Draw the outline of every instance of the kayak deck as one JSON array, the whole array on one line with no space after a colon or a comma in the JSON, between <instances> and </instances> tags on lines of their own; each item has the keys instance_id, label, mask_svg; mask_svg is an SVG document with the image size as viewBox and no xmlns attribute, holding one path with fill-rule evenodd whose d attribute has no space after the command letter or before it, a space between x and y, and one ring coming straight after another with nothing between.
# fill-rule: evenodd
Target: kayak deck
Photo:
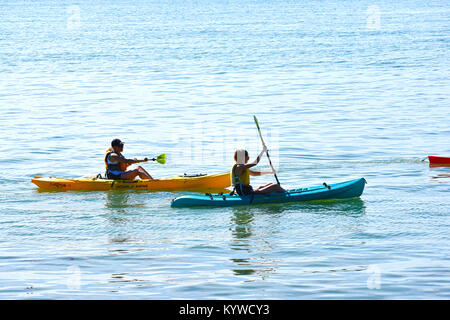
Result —
<instances>
[{"instance_id":1,"label":"kayak deck","mask_svg":"<svg viewBox=\"0 0 450 320\"><path fill-rule=\"evenodd\" d=\"M95 191L118 190L132 189L139 190L183 190L208 189L223 190L231 185L229 173L195 176L190 177L176 176L172 178L160 179L112 180L108 179L84 178L71 179L51 177L35 177L30 180L41 189L67 191L71 190L86 191Z\"/></svg>"},{"instance_id":2,"label":"kayak deck","mask_svg":"<svg viewBox=\"0 0 450 320\"><path fill-rule=\"evenodd\" d=\"M333 199L344 199L358 197L362 194L366 183L364 178L358 179L334 184L287 190L286 193L255 194L242 197L236 194L231 196L229 195L185 195L172 200L171 207L199 207L203 206L224 207L246 205L254 205L270 203L287 203L318 200Z\"/></svg>"}]
</instances>

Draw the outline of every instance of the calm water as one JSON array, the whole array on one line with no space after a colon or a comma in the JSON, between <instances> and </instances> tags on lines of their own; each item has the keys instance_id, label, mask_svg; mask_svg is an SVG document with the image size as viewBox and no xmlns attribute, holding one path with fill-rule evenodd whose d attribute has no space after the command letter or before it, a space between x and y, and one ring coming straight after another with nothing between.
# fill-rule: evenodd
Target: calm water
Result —
<instances>
[{"instance_id":1,"label":"calm water","mask_svg":"<svg viewBox=\"0 0 450 320\"><path fill-rule=\"evenodd\" d=\"M450 156L450 60L450 1L261 1L54 1L1 1L0 18L0 158L3 168L0 180L0 298L5 299L132 299L361 299L450 298L449 228L450 224L450 167L430 168L424 158L429 154ZM176 174L227 172L232 164L232 151L245 146L254 158L261 145L251 116L257 115L284 187L301 187L365 177L369 183L361 199L310 204L279 205L217 209L170 209L170 200L181 193L115 192L39 192L29 179L35 175L73 177L103 172L103 154L112 139L118 137L126 142L124 154L133 158L167 153L167 165L144 164L154 177L170 177ZM252 179L253 186L274 180L270 175ZM269 169L266 158L258 168Z\"/></svg>"}]
</instances>

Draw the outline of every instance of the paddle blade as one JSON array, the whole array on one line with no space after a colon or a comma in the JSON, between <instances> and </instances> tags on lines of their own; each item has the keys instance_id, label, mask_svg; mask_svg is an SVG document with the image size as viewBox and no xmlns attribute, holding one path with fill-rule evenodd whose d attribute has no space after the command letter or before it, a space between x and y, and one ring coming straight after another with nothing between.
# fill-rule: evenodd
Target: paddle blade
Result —
<instances>
[{"instance_id":1,"label":"paddle blade","mask_svg":"<svg viewBox=\"0 0 450 320\"><path fill-rule=\"evenodd\" d=\"M258 130L260 133L260 129L257 118L255 117L257 116L254 116L254 120Z\"/></svg>"},{"instance_id":2,"label":"paddle blade","mask_svg":"<svg viewBox=\"0 0 450 320\"><path fill-rule=\"evenodd\" d=\"M166 154L163 154L159 155L156 159L157 162L161 164L165 164L166 162Z\"/></svg>"}]
</instances>

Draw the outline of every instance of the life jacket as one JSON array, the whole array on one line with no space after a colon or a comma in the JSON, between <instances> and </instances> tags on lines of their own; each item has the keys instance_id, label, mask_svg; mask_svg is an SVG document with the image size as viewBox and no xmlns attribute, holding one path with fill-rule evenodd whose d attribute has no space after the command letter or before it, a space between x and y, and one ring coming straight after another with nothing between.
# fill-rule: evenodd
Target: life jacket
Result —
<instances>
[{"instance_id":1,"label":"life jacket","mask_svg":"<svg viewBox=\"0 0 450 320\"><path fill-rule=\"evenodd\" d=\"M113 163L115 164L108 163L108 159L111 154L115 152L114 151L110 151L106 153L104 161L105 162L105 166L107 171L118 171L122 172L126 171L127 167L130 166L126 163L122 162Z\"/></svg>"},{"instance_id":2,"label":"life jacket","mask_svg":"<svg viewBox=\"0 0 450 320\"><path fill-rule=\"evenodd\" d=\"M235 173L235 169L237 165L236 163L231 170L230 173L231 181L233 186L242 185L246 186L250 185L250 178L249 169L245 169L241 174L242 175L238 176Z\"/></svg>"},{"instance_id":3,"label":"life jacket","mask_svg":"<svg viewBox=\"0 0 450 320\"><path fill-rule=\"evenodd\" d=\"M251 194L252 196L252 200L250 201L253 201L253 193L254 195L253 189L250 184L250 173L249 169L245 169L238 177L235 173L235 169L237 165L236 163L231 170L230 173L231 180L233 187L233 189L230 195L233 195L236 191L240 196L245 195Z\"/></svg>"}]
</instances>

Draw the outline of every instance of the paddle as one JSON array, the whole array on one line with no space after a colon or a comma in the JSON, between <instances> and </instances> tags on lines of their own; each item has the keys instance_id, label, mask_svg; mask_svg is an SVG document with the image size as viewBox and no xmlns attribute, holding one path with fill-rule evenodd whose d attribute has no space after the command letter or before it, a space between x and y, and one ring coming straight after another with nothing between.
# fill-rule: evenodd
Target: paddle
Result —
<instances>
[{"instance_id":1,"label":"paddle","mask_svg":"<svg viewBox=\"0 0 450 320\"><path fill-rule=\"evenodd\" d=\"M265 145L261 132L256 116L254 116L254 120L258 130L259 135L261 139L263 146L265 146ZM266 154L268 158L269 163L273 171L276 172L273 166L269 155L268 150L266 150ZM276 174L277 173L274 173L274 175L278 185L280 185L280 183Z\"/></svg>"},{"instance_id":2,"label":"paddle","mask_svg":"<svg viewBox=\"0 0 450 320\"><path fill-rule=\"evenodd\" d=\"M140 160L137 162L134 163L140 163L148 161L155 161L161 164L165 164L166 160L166 154L162 154L154 158L150 159L146 158L143 159L145 160ZM121 163L121 167L122 171L126 171L128 167L132 165L132 163L123 163L125 162Z\"/></svg>"}]
</instances>

